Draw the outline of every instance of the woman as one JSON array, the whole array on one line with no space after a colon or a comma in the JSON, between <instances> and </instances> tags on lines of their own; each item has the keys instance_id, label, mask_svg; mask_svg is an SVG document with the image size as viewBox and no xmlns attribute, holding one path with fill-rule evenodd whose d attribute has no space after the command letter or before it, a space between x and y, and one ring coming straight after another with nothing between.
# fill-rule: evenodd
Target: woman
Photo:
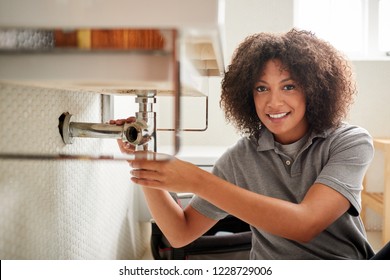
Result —
<instances>
[{"instance_id":1,"label":"woman","mask_svg":"<svg viewBox=\"0 0 390 280\"><path fill-rule=\"evenodd\" d=\"M181 247L200 237L220 219L231 214L250 224L253 233L251 259L367 259L373 256L373 251L367 240L365 230L359 215L361 209L360 198L363 177L373 157L372 139L365 129L343 123L355 93L355 86L347 60L329 44L304 31L292 30L282 35L262 33L248 37L237 49L222 82L221 105L228 121L234 124L239 131L246 134L217 161L211 174L177 158L170 161L145 161L139 160L131 162L133 183L142 185L149 208L157 224L174 247ZM173 200L168 192L190 192L196 194L188 207L183 210ZM121 151L126 151L126 144L120 142Z\"/></svg>"}]
</instances>

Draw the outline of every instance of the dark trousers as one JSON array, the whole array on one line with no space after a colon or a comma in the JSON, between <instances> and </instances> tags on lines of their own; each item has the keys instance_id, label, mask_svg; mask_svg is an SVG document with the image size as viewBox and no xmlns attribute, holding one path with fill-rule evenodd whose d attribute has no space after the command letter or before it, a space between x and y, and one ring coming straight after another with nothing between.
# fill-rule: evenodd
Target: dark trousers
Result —
<instances>
[{"instance_id":1,"label":"dark trousers","mask_svg":"<svg viewBox=\"0 0 390 280\"><path fill-rule=\"evenodd\" d=\"M388 242L385 246L376 253L371 259L372 260L390 260L390 242Z\"/></svg>"}]
</instances>

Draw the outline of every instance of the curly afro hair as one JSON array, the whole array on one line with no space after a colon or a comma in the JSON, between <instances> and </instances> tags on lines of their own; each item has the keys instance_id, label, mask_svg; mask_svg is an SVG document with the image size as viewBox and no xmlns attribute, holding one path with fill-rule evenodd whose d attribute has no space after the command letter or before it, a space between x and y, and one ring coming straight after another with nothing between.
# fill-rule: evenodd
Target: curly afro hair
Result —
<instances>
[{"instance_id":1,"label":"curly afro hair","mask_svg":"<svg viewBox=\"0 0 390 280\"><path fill-rule=\"evenodd\" d=\"M347 115L350 106L356 93L356 88L351 68L348 61L341 53L328 43L318 38L311 32L293 29L290 31L282 34L260 33L247 37L239 46L234 53L232 62L225 73L222 83L222 91L220 104L225 113L226 120L231 123L241 132L257 136L261 128L261 124L256 112L253 96L254 85L259 76L263 72L265 65L269 60L276 59L280 60L284 69L288 70L295 81L302 88L306 98L306 117L312 130L318 132L337 127Z\"/></svg>"}]
</instances>

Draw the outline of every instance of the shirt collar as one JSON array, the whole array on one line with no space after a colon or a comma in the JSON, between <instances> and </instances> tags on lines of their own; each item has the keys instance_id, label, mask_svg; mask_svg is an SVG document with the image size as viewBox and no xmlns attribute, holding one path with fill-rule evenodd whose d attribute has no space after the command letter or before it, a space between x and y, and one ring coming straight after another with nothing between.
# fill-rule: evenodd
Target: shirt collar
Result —
<instances>
[{"instance_id":1,"label":"shirt collar","mask_svg":"<svg viewBox=\"0 0 390 280\"><path fill-rule=\"evenodd\" d=\"M274 150L275 148L275 141L273 135L268 129L263 126L260 131L259 135L259 139L254 142L257 142L257 151L261 151ZM316 138L327 138L333 129L332 128L321 132L316 133L316 132L311 131L306 144L304 146L305 149L312 144L313 140Z\"/></svg>"}]
</instances>

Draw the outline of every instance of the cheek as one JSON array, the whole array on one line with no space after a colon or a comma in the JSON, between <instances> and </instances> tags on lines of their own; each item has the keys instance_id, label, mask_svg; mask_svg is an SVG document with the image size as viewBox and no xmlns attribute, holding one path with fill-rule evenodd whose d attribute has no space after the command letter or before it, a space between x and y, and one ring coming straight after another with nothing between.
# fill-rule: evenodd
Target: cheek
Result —
<instances>
[{"instance_id":1,"label":"cheek","mask_svg":"<svg viewBox=\"0 0 390 280\"><path fill-rule=\"evenodd\" d=\"M256 112L259 119L261 123L265 123L267 120L267 118L265 114L264 115L265 109L265 103L264 99L260 98L256 97L258 98L254 98L254 103Z\"/></svg>"},{"instance_id":2,"label":"cheek","mask_svg":"<svg viewBox=\"0 0 390 280\"><path fill-rule=\"evenodd\" d=\"M263 96L259 95L255 95L253 99L254 101L255 106L257 110L261 108L264 108L265 106L265 98Z\"/></svg>"},{"instance_id":3,"label":"cheek","mask_svg":"<svg viewBox=\"0 0 390 280\"><path fill-rule=\"evenodd\" d=\"M296 109L300 115L304 116L306 113L306 102L305 98L300 98L302 99L297 100L296 105Z\"/></svg>"},{"instance_id":4,"label":"cheek","mask_svg":"<svg viewBox=\"0 0 390 280\"><path fill-rule=\"evenodd\" d=\"M258 96L254 97L254 105L257 113L260 118L261 111L262 113L264 110L265 103L263 99Z\"/></svg>"}]
</instances>

